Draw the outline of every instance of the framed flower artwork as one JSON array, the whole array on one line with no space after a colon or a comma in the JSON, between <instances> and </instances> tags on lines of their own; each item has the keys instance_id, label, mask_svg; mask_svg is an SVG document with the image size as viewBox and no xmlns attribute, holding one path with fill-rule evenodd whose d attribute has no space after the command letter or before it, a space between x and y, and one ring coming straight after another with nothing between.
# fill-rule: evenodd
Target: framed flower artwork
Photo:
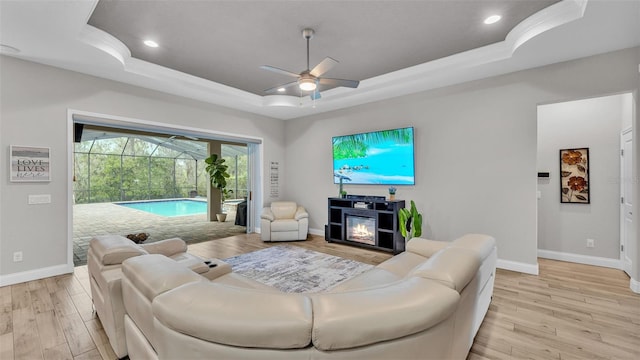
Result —
<instances>
[{"instance_id":1,"label":"framed flower artwork","mask_svg":"<svg viewBox=\"0 0 640 360\"><path fill-rule=\"evenodd\" d=\"M564 149L560 150L560 197L561 203L567 203L590 204L589 162L589 148L578 148L576 149Z\"/></svg>"}]
</instances>

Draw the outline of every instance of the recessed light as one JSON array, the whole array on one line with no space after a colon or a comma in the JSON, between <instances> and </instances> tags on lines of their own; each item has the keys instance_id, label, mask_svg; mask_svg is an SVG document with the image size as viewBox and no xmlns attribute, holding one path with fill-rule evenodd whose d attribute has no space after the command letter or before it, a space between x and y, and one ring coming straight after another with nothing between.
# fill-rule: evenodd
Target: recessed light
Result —
<instances>
[{"instance_id":1,"label":"recessed light","mask_svg":"<svg viewBox=\"0 0 640 360\"><path fill-rule=\"evenodd\" d=\"M144 43L146 46L154 48L156 48L160 45L158 43L152 40L145 40Z\"/></svg>"},{"instance_id":2,"label":"recessed light","mask_svg":"<svg viewBox=\"0 0 640 360\"><path fill-rule=\"evenodd\" d=\"M284 92L286 89L283 87L279 88L276 90L279 92Z\"/></svg>"},{"instance_id":3,"label":"recessed light","mask_svg":"<svg viewBox=\"0 0 640 360\"><path fill-rule=\"evenodd\" d=\"M488 17L484 20L484 21L485 24L490 25L488 24L493 24L499 21L500 21L501 17L500 15L492 15Z\"/></svg>"}]
</instances>

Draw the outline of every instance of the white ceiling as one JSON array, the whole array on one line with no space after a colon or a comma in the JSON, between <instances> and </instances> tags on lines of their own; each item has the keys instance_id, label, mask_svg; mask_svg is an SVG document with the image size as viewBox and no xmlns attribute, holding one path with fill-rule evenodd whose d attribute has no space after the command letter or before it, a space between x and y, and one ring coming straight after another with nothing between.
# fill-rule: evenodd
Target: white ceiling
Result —
<instances>
[{"instance_id":1,"label":"white ceiling","mask_svg":"<svg viewBox=\"0 0 640 360\"><path fill-rule=\"evenodd\" d=\"M640 0L565 0L558 2L533 0L363 1L106 1L0 1L0 54L12 56L275 118L290 119L558 62L640 45ZM322 98L315 103L307 97L280 95L263 97L262 90L291 80L259 69L258 65L271 65L298 73L306 67L304 41L299 31L312 26L317 34L311 41L311 67L328 55L340 61L326 76L362 80L358 89L323 89ZM492 12L502 12L504 20L492 27L480 24L483 18ZM162 44L158 49L145 48L139 44L149 35Z\"/></svg>"}]
</instances>

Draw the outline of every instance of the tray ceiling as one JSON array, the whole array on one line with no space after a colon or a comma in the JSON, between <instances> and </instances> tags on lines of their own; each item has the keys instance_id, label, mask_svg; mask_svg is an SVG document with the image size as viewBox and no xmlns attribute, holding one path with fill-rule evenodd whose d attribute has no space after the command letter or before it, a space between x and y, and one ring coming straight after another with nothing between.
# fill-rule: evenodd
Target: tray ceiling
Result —
<instances>
[{"instance_id":1,"label":"tray ceiling","mask_svg":"<svg viewBox=\"0 0 640 360\"><path fill-rule=\"evenodd\" d=\"M640 45L640 1L618 0L553 0L347 1L95 1L35 1L0 1L0 54L54 66L239 110L281 119L292 119L498 75ZM288 77L258 69L260 65L270 65L298 73L306 68L306 43L299 32L306 27L315 28L316 34L311 41L311 68L328 55L341 62L327 73L328 77L361 80L358 89L338 88L322 90L322 99L315 102L298 94L264 96L262 90L292 80ZM492 25L481 24L485 17L495 13L503 15L502 21ZM148 37L161 45L154 49L141 45Z\"/></svg>"},{"instance_id":2,"label":"tray ceiling","mask_svg":"<svg viewBox=\"0 0 640 360\"><path fill-rule=\"evenodd\" d=\"M341 62L326 75L332 77L363 80L505 40L508 33L519 23L559 0L498 1L181 1L99 1L87 24L111 34L130 50L133 57L262 96L264 90L292 80L288 77L259 70L259 65L271 65L297 73L306 69L306 43L300 31L307 27L315 28L316 33L310 43L310 67L329 56ZM501 22L486 26L482 20L493 14L502 14ZM142 41L146 39L152 39L161 45L156 48L146 47ZM294 89L288 95L300 95Z\"/></svg>"}]
</instances>

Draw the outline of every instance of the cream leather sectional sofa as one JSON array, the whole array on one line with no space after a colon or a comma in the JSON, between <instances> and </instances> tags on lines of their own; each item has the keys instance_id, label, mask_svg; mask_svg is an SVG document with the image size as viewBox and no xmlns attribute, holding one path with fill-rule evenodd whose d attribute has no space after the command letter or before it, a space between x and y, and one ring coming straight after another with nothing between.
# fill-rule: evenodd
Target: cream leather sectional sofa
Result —
<instances>
[{"instance_id":1,"label":"cream leather sectional sofa","mask_svg":"<svg viewBox=\"0 0 640 360\"><path fill-rule=\"evenodd\" d=\"M445 242L416 238L407 243L407 251L384 262L373 269L343 283L327 292L314 294L287 294L229 271L221 271L205 277L179 263L159 254L132 257L122 263L122 294L126 311L124 323L128 353L131 359L371 359L462 359L466 357L488 308L493 290L496 261L495 239L485 235L469 234L451 242Z\"/></svg>"},{"instance_id":2,"label":"cream leather sectional sofa","mask_svg":"<svg viewBox=\"0 0 640 360\"><path fill-rule=\"evenodd\" d=\"M185 242L178 238L169 239L147 244L138 245L124 237L116 235L105 235L96 237L91 240L87 255L87 264L90 277L90 284L93 304L113 349L116 355L120 358L127 356L127 350L124 329L124 316L125 310L122 296L121 283L122 275L121 266L122 262L130 257L153 254L159 254L169 258L182 266L200 274L207 274L210 269L201 258L187 253L187 246Z\"/></svg>"}]
</instances>

